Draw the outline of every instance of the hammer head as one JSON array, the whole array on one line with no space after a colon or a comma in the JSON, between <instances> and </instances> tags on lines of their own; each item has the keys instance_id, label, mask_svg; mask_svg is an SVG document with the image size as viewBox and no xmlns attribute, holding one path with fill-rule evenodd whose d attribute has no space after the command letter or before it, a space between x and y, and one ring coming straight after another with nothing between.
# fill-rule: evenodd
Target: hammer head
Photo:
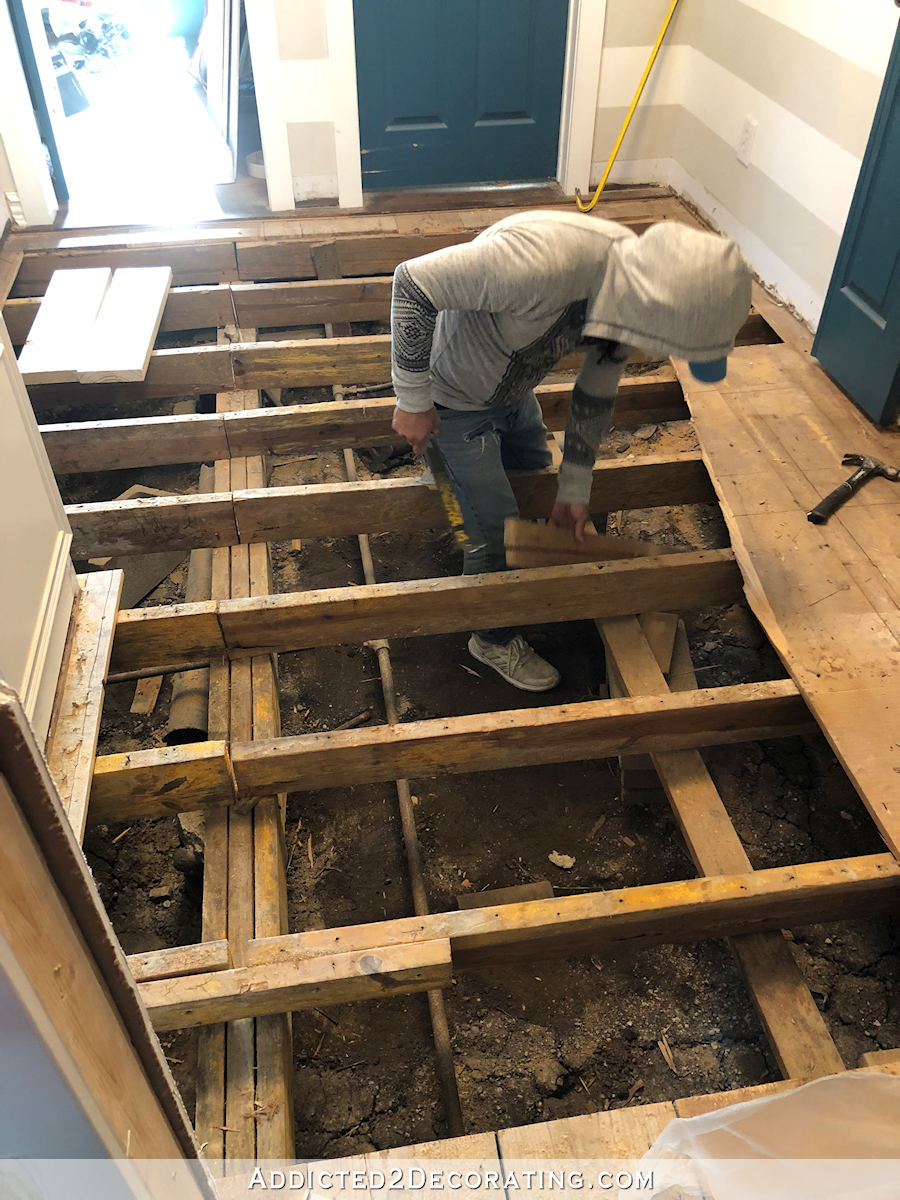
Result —
<instances>
[{"instance_id":1,"label":"hammer head","mask_svg":"<svg viewBox=\"0 0 900 1200\"><path fill-rule=\"evenodd\" d=\"M879 476L895 482L900 481L900 467L892 466L870 456L856 453L848 453L842 457L842 465L860 467L872 476Z\"/></svg>"}]
</instances>

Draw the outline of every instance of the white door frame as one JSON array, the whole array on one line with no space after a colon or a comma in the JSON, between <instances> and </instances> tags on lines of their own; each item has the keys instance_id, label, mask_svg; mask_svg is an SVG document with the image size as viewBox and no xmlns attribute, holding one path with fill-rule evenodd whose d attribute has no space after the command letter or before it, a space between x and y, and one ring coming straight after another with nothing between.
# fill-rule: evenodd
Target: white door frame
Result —
<instances>
[{"instance_id":1,"label":"white door frame","mask_svg":"<svg viewBox=\"0 0 900 1200\"><path fill-rule=\"evenodd\" d=\"M6 4L0 4L0 79L4 80L0 92L0 153L4 152L13 183L10 210L19 223L29 226L52 224L58 211L58 205L32 105L15 35ZM4 222L0 216L0 230ZM0 213L5 211L0 203ZM6 177L3 169L0 177Z\"/></svg>"},{"instance_id":2,"label":"white door frame","mask_svg":"<svg viewBox=\"0 0 900 1200\"><path fill-rule=\"evenodd\" d=\"M557 179L566 195L572 195L576 187L583 192L589 189L607 0L570 0L561 114Z\"/></svg>"},{"instance_id":3,"label":"white door frame","mask_svg":"<svg viewBox=\"0 0 900 1200\"><path fill-rule=\"evenodd\" d=\"M582 192L589 189L607 0L569 0L569 6L557 172L557 179L568 196L578 187ZM362 184L355 57L355 37L352 0L326 0L329 46L334 83L336 146L341 207L360 207L362 203Z\"/></svg>"}]
</instances>

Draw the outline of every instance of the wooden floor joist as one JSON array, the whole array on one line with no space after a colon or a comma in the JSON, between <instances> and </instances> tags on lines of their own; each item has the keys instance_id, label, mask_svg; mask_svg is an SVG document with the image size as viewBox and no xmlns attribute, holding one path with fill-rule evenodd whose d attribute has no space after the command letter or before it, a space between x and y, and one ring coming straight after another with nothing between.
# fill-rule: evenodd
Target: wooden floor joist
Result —
<instances>
[{"instance_id":1,"label":"wooden floor joist","mask_svg":"<svg viewBox=\"0 0 900 1200\"><path fill-rule=\"evenodd\" d=\"M102 571L79 577L79 591L74 603L66 646L60 671L60 682L45 748L46 760L74 834L80 843L84 835L105 691L105 684L123 579L123 571Z\"/></svg>"},{"instance_id":2,"label":"wooden floor joist","mask_svg":"<svg viewBox=\"0 0 900 1200\"><path fill-rule=\"evenodd\" d=\"M211 414L102 420L41 426L45 448L56 474L203 461L261 453L317 452L361 445L398 443L398 437L390 427L396 399L391 396L366 399ZM688 412L671 366L652 373L626 378L620 388L612 416L618 427L688 419ZM547 425L555 430L564 427L571 397L572 383L547 383L535 389Z\"/></svg>"},{"instance_id":3,"label":"wooden floor joist","mask_svg":"<svg viewBox=\"0 0 900 1200\"><path fill-rule=\"evenodd\" d=\"M143 400L180 395L250 389L318 386L342 383L384 385L391 379L391 339L389 333L348 337L246 342L154 350L150 357L145 379L141 382L114 384L62 383L39 383L27 389L36 411L61 405L78 405ZM738 334L738 344L753 344L768 340L764 321L754 315ZM583 350L559 359L555 371L577 371L583 359Z\"/></svg>"},{"instance_id":4,"label":"wooden floor joist","mask_svg":"<svg viewBox=\"0 0 900 1200\"><path fill-rule=\"evenodd\" d=\"M141 991L156 1029L172 1029L276 1011L384 997L449 984L451 968L482 967L583 953L601 954L775 930L798 924L895 910L900 889L900 867L889 854L798 866L505 905L489 909L471 909L267 939L250 946L248 967L141 984Z\"/></svg>"},{"instance_id":5,"label":"wooden floor joist","mask_svg":"<svg viewBox=\"0 0 900 1200\"><path fill-rule=\"evenodd\" d=\"M749 934L730 940L730 947L742 972L777 1061L785 1077L814 1078L843 1070L844 1064L781 931ZM744 872L753 869L703 760L697 749L655 753L651 758L699 872L709 876ZM626 617L597 622L607 650L607 658L629 695L663 693L669 688L638 620Z\"/></svg>"},{"instance_id":6,"label":"wooden floor joist","mask_svg":"<svg viewBox=\"0 0 900 1200\"><path fill-rule=\"evenodd\" d=\"M96 761L89 816L92 821L108 822L236 803L278 792L337 787L423 775L429 776L616 756L624 752L644 753L787 736L813 729L804 705L789 680L700 690L688 693L598 701L430 720L257 741L212 742L101 756Z\"/></svg>"},{"instance_id":7,"label":"wooden floor joist","mask_svg":"<svg viewBox=\"0 0 900 1200\"><path fill-rule=\"evenodd\" d=\"M485 626L501 611L510 625L548 623L602 616L629 615L636 611L659 611L667 605L677 610L732 603L741 596L742 580L730 551L716 550L661 555L639 560L534 569L485 575L376 584L236 600L128 610L118 615L110 669L118 672L173 663L203 665L224 654L231 658L385 638L465 631Z\"/></svg>"},{"instance_id":8,"label":"wooden floor joist","mask_svg":"<svg viewBox=\"0 0 900 1200\"><path fill-rule=\"evenodd\" d=\"M446 513L435 488L424 486L419 479L405 478L334 484L321 484L71 505L65 509L73 532L72 557L77 561L103 556L151 553L161 545L175 550L285 540L446 528ZM714 494L699 454L644 457L631 461L599 460L594 469L591 496L592 508L643 509L661 505L710 502ZM539 518L547 516L556 497L556 471L517 472L510 477L523 518Z\"/></svg>"}]
</instances>

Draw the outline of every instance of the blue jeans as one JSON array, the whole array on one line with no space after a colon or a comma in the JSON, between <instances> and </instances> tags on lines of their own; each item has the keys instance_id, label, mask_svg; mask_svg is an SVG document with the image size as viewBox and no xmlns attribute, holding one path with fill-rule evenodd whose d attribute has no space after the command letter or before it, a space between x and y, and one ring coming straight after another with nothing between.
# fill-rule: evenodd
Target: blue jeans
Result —
<instances>
[{"instance_id":1,"label":"blue jeans","mask_svg":"<svg viewBox=\"0 0 900 1200\"><path fill-rule=\"evenodd\" d=\"M436 440L445 460L453 489L461 508L465 526L475 548L465 552L463 573L467 575L505 570L504 525L506 518L519 515L517 504L505 470L532 470L550 467L552 461L540 406L533 392L529 392L517 405L501 403L482 410L454 410L438 406L441 424ZM503 627L476 631L484 640L502 645L514 636L514 628Z\"/></svg>"}]
</instances>

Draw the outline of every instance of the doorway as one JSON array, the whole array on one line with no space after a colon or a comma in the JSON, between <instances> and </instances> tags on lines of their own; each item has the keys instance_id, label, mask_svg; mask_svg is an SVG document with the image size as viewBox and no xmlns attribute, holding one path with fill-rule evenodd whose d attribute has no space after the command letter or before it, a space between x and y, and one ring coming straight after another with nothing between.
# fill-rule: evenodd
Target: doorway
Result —
<instances>
[{"instance_id":1,"label":"doorway","mask_svg":"<svg viewBox=\"0 0 900 1200\"><path fill-rule=\"evenodd\" d=\"M556 175L570 0L354 0L363 187L382 188L551 179Z\"/></svg>"},{"instance_id":2,"label":"doorway","mask_svg":"<svg viewBox=\"0 0 900 1200\"><path fill-rule=\"evenodd\" d=\"M264 181L249 176L244 159L260 145L241 0L164 0L149 5L138 0L108 0L87 4L82 0L22 0L68 196L66 227L129 224L182 224L265 208Z\"/></svg>"}]
</instances>

